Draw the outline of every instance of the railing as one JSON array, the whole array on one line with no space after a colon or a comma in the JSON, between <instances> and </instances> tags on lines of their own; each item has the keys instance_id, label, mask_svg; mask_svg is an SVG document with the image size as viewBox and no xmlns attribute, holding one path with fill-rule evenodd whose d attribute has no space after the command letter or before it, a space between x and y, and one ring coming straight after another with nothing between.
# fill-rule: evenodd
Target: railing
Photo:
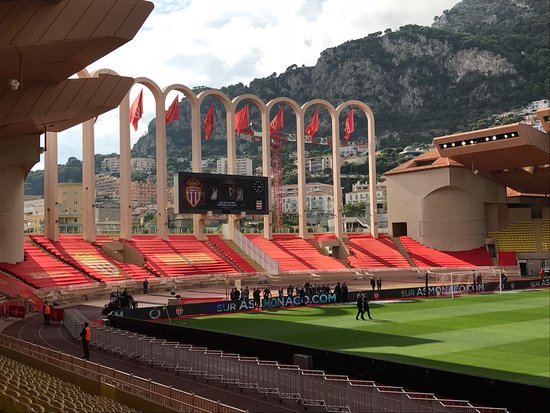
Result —
<instances>
[{"instance_id":1,"label":"railing","mask_svg":"<svg viewBox=\"0 0 550 413\"><path fill-rule=\"evenodd\" d=\"M442 400L430 393L407 392L401 387L378 386L374 382L350 380L347 376L327 374L323 371L311 370L304 370L294 365L286 365L273 361L263 361L253 357L244 357L236 354L210 350L206 348L172 342L102 325L94 325L92 329L92 344L99 349L112 352L152 366L158 366L178 372L185 372L196 377L236 386L242 390L246 389L277 397L281 400L293 400L322 411L355 412L425 412L444 412L455 411L466 412L505 413L507 409L476 407L463 400ZM73 336L77 336L82 321L84 317L74 310L68 310L65 325Z\"/></svg>"},{"instance_id":2,"label":"railing","mask_svg":"<svg viewBox=\"0 0 550 413\"><path fill-rule=\"evenodd\" d=\"M49 365L58 367L97 382L107 383L115 387L138 397L179 412L200 413L212 412L221 413L244 413L245 411L189 393L146 379L95 363L84 360L64 353L27 342L0 333L0 346L4 347L25 355Z\"/></svg>"},{"instance_id":3,"label":"railing","mask_svg":"<svg viewBox=\"0 0 550 413\"><path fill-rule=\"evenodd\" d=\"M235 229L234 234L233 240L238 247L246 254L255 261L262 267L266 270L268 274L279 274L279 265L278 261L274 260L239 231ZM226 226L224 226L224 238L228 238L225 235L225 230Z\"/></svg>"}]
</instances>

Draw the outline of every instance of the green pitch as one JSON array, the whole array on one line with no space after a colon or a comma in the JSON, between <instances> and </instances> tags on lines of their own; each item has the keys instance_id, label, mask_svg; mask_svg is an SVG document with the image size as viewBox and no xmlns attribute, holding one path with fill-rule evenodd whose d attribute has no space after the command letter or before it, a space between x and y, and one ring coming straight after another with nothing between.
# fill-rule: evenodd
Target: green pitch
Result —
<instances>
[{"instance_id":1,"label":"green pitch","mask_svg":"<svg viewBox=\"0 0 550 413\"><path fill-rule=\"evenodd\" d=\"M335 305L208 316L172 321L190 327L211 330L340 352L409 364L528 384L550 388L550 290L501 294L488 294L441 299L417 300L413 302L374 304L370 306L373 320L355 320L356 308L352 305Z\"/></svg>"}]
</instances>

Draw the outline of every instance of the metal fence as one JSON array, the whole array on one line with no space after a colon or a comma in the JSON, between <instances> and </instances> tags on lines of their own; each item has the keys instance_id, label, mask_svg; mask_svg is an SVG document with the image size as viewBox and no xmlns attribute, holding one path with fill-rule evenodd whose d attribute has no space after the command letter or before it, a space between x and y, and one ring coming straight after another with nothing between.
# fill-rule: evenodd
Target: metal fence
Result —
<instances>
[{"instance_id":1,"label":"metal fence","mask_svg":"<svg viewBox=\"0 0 550 413\"><path fill-rule=\"evenodd\" d=\"M218 381L242 390L253 390L281 400L295 400L308 408L329 412L463 412L505 413L506 409L496 408L476 407L466 401L441 399L430 393L407 392L401 387L380 386L371 381L360 381L350 380L347 376L327 374L317 370L305 370L293 365L287 365L272 361L265 361L230 353L157 339L102 325L92 325L92 344L99 349L130 357L137 362L165 368L177 372L183 372L208 381ZM67 310L65 324L73 336L77 338L80 327L75 325L83 320L76 310Z\"/></svg>"}]
</instances>

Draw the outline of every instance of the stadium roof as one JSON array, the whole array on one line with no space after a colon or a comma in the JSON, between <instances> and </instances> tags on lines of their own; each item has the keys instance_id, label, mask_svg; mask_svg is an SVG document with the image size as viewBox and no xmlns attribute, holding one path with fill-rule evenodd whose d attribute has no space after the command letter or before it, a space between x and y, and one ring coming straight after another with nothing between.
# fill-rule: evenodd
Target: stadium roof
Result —
<instances>
[{"instance_id":1,"label":"stadium roof","mask_svg":"<svg viewBox=\"0 0 550 413\"><path fill-rule=\"evenodd\" d=\"M40 134L46 131L61 131L117 107L133 83L133 79L110 73L91 79L66 79L90 64L119 47L133 38L153 8L152 2L140 0L88 0L12 1L0 0L0 25L2 29L0 36L0 138L30 134Z\"/></svg>"},{"instance_id":2,"label":"stadium roof","mask_svg":"<svg viewBox=\"0 0 550 413\"><path fill-rule=\"evenodd\" d=\"M531 193L544 194L550 192L550 136L522 122L508 125L462 133L435 138L433 142L439 154L474 170L485 173L498 183L522 193Z\"/></svg>"},{"instance_id":3,"label":"stadium roof","mask_svg":"<svg viewBox=\"0 0 550 413\"><path fill-rule=\"evenodd\" d=\"M414 158L399 165L385 174L386 175L391 175L408 172L426 170L439 168L443 168L451 166L460 167L464 167L464 165L449 158L441 157L436 149L434 148Z\"/></svg>"}]
</instances>

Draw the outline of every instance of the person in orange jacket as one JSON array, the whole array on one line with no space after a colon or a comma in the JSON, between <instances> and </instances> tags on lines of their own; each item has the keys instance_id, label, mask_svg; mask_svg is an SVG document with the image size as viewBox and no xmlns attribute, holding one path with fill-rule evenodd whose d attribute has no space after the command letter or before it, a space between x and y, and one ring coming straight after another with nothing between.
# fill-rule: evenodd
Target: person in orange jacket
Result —
<instances>
[{"instance_id":1,"label":"person in orange jacket","mask_svg":"<svg viewBox=\"0 0 550 413\"><path fill-rule=\"evenodd\" d=\"M44 325L50 325L50 320L51 308L47 301L45 301L43 306L42 309L44 320Z\"/></svg>"},{"instance_id":2,"label":"person in orange jacket","mask_svg":"<svg viewBox=\"0 0 550 413\"><path fill-rule=\"evenodd\" d=\"M90 356L89 347L91 339L91 329L88 322L84 322L84 327L80 334L81 340L82 340L84 355L83 359L84 358L89 361Z\"/></svg>"}]
</instances>

